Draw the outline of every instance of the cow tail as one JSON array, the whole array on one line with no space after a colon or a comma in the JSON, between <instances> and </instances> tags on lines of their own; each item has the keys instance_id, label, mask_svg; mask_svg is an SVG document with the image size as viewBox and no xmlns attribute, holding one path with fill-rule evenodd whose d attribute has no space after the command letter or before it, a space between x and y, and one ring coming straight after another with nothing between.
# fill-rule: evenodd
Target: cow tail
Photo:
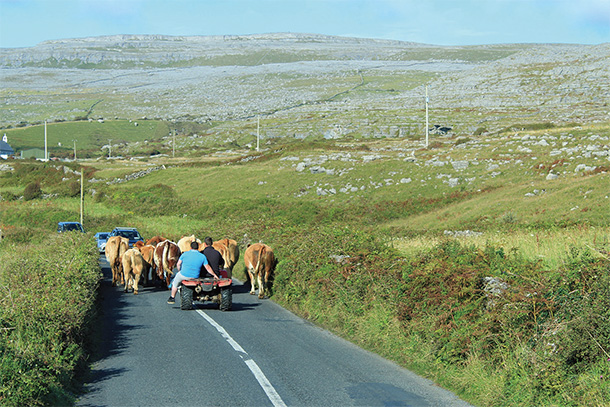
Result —
<instances>
[{"instance_id":1,"label":"cow tail","mask_svg":"<svg viewBox=\"0 0 610 407\"><path fill-rule=\"evenodd\" d=\"M122 256L118 255L120 254L118 252L117 255L114 260L114 265L115 269L120 270L122 269Z\"/></svg>"},{"instance_id":2,"label":"cow tail","mask_svg":"<svg viewBox=\"0 0 610 407\"><path fill-rule=\"evenodd\" d=\"M261 249L259 252L257 268L256 270L260 273L260 268L261 262L264 267L264 263L263 259L266 254L266 246L262 244Z\"/></svg>"},{"instance_id":3,"label":"cow tail","mask_svg":"<svg viewBox=\"0 0 610 407\"><path fill-rule=\"evenodd\" d=\"M162 263L163 265L164 273L167 275L169 275L168 265L167 260L169 249L170 244L166 244L163 249Z\"/></svg>"}]
</instances>

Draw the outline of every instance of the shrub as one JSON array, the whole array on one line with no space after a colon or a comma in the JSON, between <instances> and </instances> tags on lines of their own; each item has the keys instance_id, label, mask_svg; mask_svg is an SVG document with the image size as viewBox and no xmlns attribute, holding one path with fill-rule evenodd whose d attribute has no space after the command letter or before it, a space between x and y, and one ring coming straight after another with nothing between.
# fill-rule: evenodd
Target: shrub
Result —
<instances>
[{"instance_id":1,"label":"shrub","mask_svg":"<svg viewBox=\"0 0 610 407\"><path fill-rule=\"evenodd\" d=\"M518 223L518 219L516 215L511 211L512 212L505 213L500 219L502 223L507 224L514 224Z\"/></svg>"},{"instance_id":2,"label":"shrub","mask_svg":"<svg viewBox=\"0 0 610 407\"><path fill-rule=\"evenodd\" d=\"M39 182L33 182L29 184L25 187L24 194L24 200L28 201L31 200L40 198L42 195L42 190Z\"/></svg>"},{"instance_id":3,"label":"shrub","mask_svg":"<svg viewBox=\"0 0 610 407\"><path fill-rule=\"evenodd\" d=\"M610 267L607 261L602 258L596 258L590 249L581 250L573 248L569 258L557 282L557 292L555 296L558 310L555 315L563 324L558 336L562 346L558 351L562 363L571 374L579 374L586 370L597 361L610 359Z\"/></svg>"},{"instance_id":4,"label":"shrub","mask_svg":"<svg viewBox=\"0 0 610 407\"><path fill-rule=\"evenodd\" d=\"M80 196L81 188L80 182L76 181L72 181L68 186L68 196L71 197L75 197Z\"/></svg>"}]
</instances>

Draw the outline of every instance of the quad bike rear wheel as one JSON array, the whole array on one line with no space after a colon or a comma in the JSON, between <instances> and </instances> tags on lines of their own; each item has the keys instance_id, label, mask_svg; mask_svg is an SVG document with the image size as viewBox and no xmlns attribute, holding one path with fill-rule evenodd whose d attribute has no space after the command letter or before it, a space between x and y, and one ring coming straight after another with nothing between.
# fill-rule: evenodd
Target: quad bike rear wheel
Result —
<instances>
[{"instance_id":1,"label":"quad bike rear wheel","mask_svg":"<svg viewBox=\"0 0 610 407\"><path fill-rule=\"evenodd\" d=\"M193 297L194 291L192 288L184 286L180 287L181 306L181 310L192 310L193 308Z\"/></svg>"},{"instance_id":2,"label":"quad bike rear wheel","mask_svg":"<svg viewBox=\"0 0 610 407\"><path fill-rule=\"evenodd\" d=\"M232 305L232 288L230 285L229 287L221 288L221 299L219 309L222 311L227 311L231 309Z\"/></svg>"}]
</instances>

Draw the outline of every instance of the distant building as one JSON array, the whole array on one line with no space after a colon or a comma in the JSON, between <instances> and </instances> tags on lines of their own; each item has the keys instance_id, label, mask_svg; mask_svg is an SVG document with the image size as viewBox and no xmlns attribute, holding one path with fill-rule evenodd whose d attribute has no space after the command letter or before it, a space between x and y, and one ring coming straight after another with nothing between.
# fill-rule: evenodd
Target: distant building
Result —
<instances>
[{"instance_id":1,"label":"distant building","mask_svg":"<svg viewBox=\"0 0 610 407\"><path fill-rule=\"evenodd\" d=\"M28 159L26 158L31 158L33 157L38 160L44 160L45 158L45 154L44 150L37 148L32 148L34 149L25 150L21 151L21 158Z\"/></svg>"},{"instance_id":2,"label":"distant building","mask_svg":"<svg viewBox=\"0 0 610 407\"><path fill-rule=\"evenodd\" d=\"M8 140L6 134L5 134L0 142L0 157L4 159L6 159L10 156L14 156L14 151L10 145L8 144Z\"/></svg>"}]
</instances>

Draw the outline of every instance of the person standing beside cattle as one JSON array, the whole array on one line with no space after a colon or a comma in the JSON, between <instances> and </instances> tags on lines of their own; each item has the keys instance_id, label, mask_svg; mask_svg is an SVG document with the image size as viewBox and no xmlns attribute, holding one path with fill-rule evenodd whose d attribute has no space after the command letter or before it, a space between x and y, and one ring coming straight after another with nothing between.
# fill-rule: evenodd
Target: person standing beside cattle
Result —
<instances>
[{"instance_id":1,"label":"person standing beside cattle","mask_svg":"<svg viewBox=\"0 0 610 407\"><path fill-rule=\"evenodd\" d=\"M175 296L182 281L186 279L199 278L202 267L205 267L208 273L212 274L215 278L219 278L218 276L210 266L205 255L204 255L198 251L199 245L196 241L191 243L191 249L183 253L180 257L177 263L178 272L174 278L172 284L171 293L167 303L170 304L175 304Z\"/></svg>"},{"instance_id":2,"label":"person standing beside cattle","mask_svg":"<svg viewBox=\"0 0 610 407\"><path fill-rule=\"evenodd\" d=\"M200 252L204 254L207 259L210 266L216 275L220 276L221 263L224 266L224 260L220 252L216 250L213 246L213 241L211 237L206 237L203 243L204 249Z\"/></svg>"}]
</instances>

